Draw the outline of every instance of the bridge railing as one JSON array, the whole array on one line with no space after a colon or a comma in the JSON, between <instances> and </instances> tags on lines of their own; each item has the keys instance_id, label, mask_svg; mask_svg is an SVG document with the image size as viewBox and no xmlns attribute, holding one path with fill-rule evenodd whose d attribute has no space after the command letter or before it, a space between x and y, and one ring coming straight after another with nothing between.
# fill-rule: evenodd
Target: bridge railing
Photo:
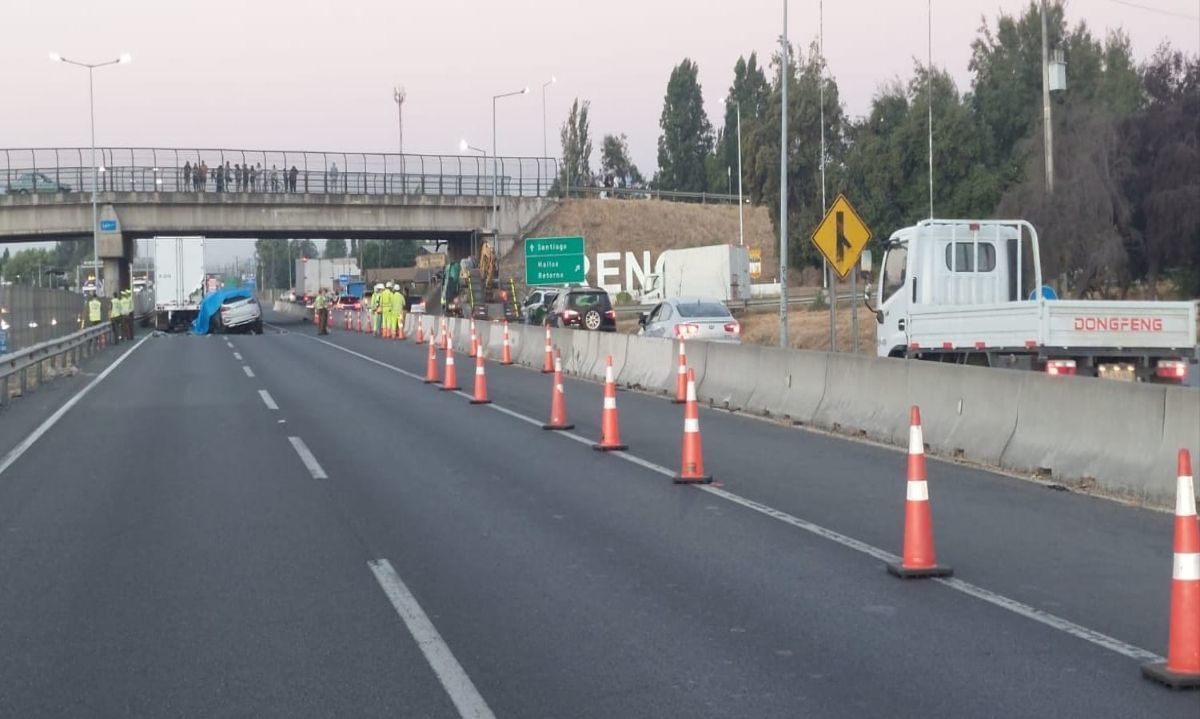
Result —
<instances>
[{"instance_id":1,"label":"bridge railing","mask_svg":"<svg viewBox=\"0 0 1200 719\"><path fill-rule=\"evenodd\" d=\"M555 158L519 157L484 158L479 156L217 149L145 148L97 148L96 164L102 169L95 180L98 191L175 192L242 192L383 195L491 195L494 183L497 196L550 196L559 170ZM10 192L92 192L91 148L21 148L0 150L0 184ZM254 169L251 178L237 172L242 167ZM193 168L201 164L206 168L203 179Z\"/></svg>"}]
</instances>

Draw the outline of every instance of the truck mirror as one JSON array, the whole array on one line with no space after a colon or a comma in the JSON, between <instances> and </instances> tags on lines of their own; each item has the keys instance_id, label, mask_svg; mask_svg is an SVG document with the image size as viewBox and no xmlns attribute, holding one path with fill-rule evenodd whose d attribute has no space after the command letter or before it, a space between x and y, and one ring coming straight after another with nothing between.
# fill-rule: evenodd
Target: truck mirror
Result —
<instances>
[{"instance_id":1,"label":"truck mirror","mask_svg":"<svg viewBox=\"0 0 1200 719\"><path fill-rule=\"evenodd\" d=\"M870 249L864 249L861 255L860 262L860 270L865 279L869 281L872 271L872 255Z\"/></svg>"}]
</instances>

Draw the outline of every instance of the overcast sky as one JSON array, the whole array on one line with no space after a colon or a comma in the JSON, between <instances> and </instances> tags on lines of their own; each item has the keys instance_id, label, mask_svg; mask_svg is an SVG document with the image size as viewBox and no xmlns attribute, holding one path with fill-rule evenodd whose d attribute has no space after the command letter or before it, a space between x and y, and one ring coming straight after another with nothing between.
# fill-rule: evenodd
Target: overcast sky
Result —
<instances>
[{"instance_id":1,"label":"overcast sky","mask_svg":"<svg viewBox=\"0 0 1200 719\"><path fill-rule=\"evenodd\" d=\"M708 115L720 123L718 102L729 86L736 57L756 50L765 60L774 49L782 26L782 0L607 0L599 3L562 0L207 0L192 3L157 0L68 0L13 2L3 10L4 40L0 45L0 146L11 147L88 145L87 71L47 60L51 49L81 61L104 61L129 51L135 62L96 71L97 143L116 146L395 151L398 143L393 85L405 86L404 141L408 152L455 153L461 137L480 147L491 147L491 95L530 86L531 94L500 100L497 124L500 154L541 155L543 142L541 83L557 75L546 96L550 154L557 154L556 131L573 97L591 100L596 167L602 134L627 132L635 161L647 175L655 170L659 115L669 72L684 56L698 61ZM831 0L825 3L825 44L830 70L837 78L847 112L862 115L880 83L910 75L914 57L926 54L926 0ZM1200 50L1200 0L1069 0L1068 20L1086 19L1097 35L1121 26L1129 35L1139 60L1165 39L1190 53ZM969 45L985 15L992 22L1001 8L1015 14L1027 3L1020 0L933 0L933 62L949 69L963 90L968 84ZM818 0L791 0L788 30L792 42L806 47L818 32Z\"/></svg>"}]
</instances>

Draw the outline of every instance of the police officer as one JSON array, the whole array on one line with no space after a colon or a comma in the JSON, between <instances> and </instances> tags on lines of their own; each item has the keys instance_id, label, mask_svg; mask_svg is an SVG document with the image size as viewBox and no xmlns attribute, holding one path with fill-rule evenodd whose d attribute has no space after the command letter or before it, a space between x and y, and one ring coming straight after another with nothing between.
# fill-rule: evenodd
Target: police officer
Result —
<instances>
[{"instance_id":1,"label":"police officer","mask_svg":"<svg viewBox=\"0 0 1200 719\"><path fill-rule=\"evenodd\" d=\"M381 336L387 338L391 336L392 322L392 282L388 281L381 292L380 303L380 308L382 320L382 331Z\"/></svg>"},{"instance_id":2,"label":"police officer","mask_svg":"<svg viewBox=\"0 0 1200 719\"><path fill-rule=\"evenodd\" d=\"M118 294L110 298L109 316L110 326L113 337L114 344L119 344L121 337L121 316L123 304Z\"/></svg>"},{"instance_id":3,"label":"police officer","mask_svg":"<svg viewBox=\"0 0 1200 719\"><path fill-rule=\"evenodd\" d=\"M125 339L133 340L134 336L133 297L131 288L123 291L122 304L122 319Z\"/></svg>"},{"instance_id":4,"label":"police officer","mask_svg":"<svg viewBox=\"0 0 1200 719\"><path fill-rule=\"evenodd\" d=\"M317 314L318 320L318 335L329 335L328 328L329 311L328 304L328 299L326 293L326 289L321 287L314 301L314 310Z\"/></svg>"},{"instance_id":5,"label":"police officer","mask_svg":"<svg viewBox=\"0 0 1200 719\"><path fill-rule=\"evenodd\" d=\"M401 288L400 283L395 283L393 287L392 296L392 310L393 332L394 336L399 337L400 328L404 325L404 316L406 308L406 297Z\"/></svg>"}]
</instances>

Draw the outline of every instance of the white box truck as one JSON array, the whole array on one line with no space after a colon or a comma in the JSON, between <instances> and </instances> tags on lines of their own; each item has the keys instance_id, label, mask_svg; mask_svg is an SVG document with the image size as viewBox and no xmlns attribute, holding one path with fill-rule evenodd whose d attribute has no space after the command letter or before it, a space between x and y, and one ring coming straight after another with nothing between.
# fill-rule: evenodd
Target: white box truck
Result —
<instances>
[{"instance_id":1,"label":"white box truck","mask_svg":"<svg viewBox=\"0 0 1200 719\"><path fill-rule=\"evenodd\" d=\"M205 294L205 241L203 237L154 237L151 242L154 267L155 329L170 330L192 323L198 313L199 305Z\"/></svg>"},{"instance_id":2,"label":"white box truck","mask_svg":"<svg viewBox=\"0 0 1200 719\"><path fill-rule=\"evenodd\" d=\"M875 289L877 322L877 354L882 357L904 357L987 366L1034 370L1056 375L1085 375L1117 379L1183 383L1186 379L1190 359L1196 355L1196 304L1184 302L1061 300L1043 283L1037 233L1030 223L1020 220L933 220L896 231L887 241L879 279Z\"/></svg>"},{"instance_id":3,"label":"white box truck","mask_svg":"<svg viewBox=\"0 0 1200 719\"><path fill-rule=\"evenodd\" d=\"M642 302L651 302L673 297L699 297L714 298L727 302L750 300L751 292L750 261L748 247L729 244L714 245L664 251L656 264L655 273L646 276L646 289L642 295Z\"/></svg>"}]
</instances>

